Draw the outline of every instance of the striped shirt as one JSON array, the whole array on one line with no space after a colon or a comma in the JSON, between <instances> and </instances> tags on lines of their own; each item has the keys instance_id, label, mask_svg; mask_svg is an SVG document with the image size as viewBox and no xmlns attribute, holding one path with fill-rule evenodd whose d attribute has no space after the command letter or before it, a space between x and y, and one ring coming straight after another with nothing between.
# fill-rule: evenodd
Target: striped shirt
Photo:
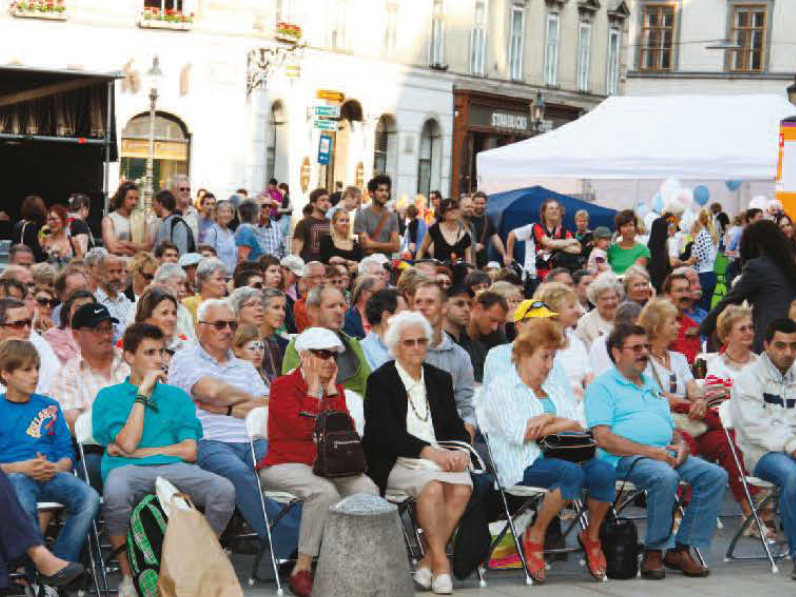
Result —
<instances>
[{"instance_id":1,"label":"striped shirt","mask_svg":"<svg viewBox=\"0 0 796 597\"><path fill-rule=\"evenodd\" d=\"M118 323L114 325L114 331L113 342L115 343L120 340L125 330L128 312L134 303L121 292L117 293L116 298L112 300L102 287L98 287L95 294L96 300L107 308L111 316L117 319Z\"/></svg>"},{"instance_id":2,"label":"striped shirt","mask_svg":"<svg viewBox=\"0 0 796 597\"><path fill-rule=\"evenodd\" d=\"M77 410L83 412L90 409L99 391L103 389L123 382L130 373L129 367L122 357L121 351L115 348L110 370L110 377L106 377L100 372L94 371L88 363L79 354L62 367L51 388L50 395L59 402L63 411Z\"/></svg>"},{"instance_id":3,"label":"striped shirt","mask_svg":"<svg viewBox=\"0 0 796 597\"><path fill-rule=\"evenodd\" d=\"M193 388L203 377L212 377L255 396L265 396L269 394L269 389L251 363L237 358L229 351L227 360L219 362L203 349L197 340L189 344L175 354L169 366L169 384L179 387L194 398ZM248 441L244 420L226 415L216 415L198 408L197 413L203 427L203 439L219 441L227 443L243 443Z\"/></svg>"}]
</instances>

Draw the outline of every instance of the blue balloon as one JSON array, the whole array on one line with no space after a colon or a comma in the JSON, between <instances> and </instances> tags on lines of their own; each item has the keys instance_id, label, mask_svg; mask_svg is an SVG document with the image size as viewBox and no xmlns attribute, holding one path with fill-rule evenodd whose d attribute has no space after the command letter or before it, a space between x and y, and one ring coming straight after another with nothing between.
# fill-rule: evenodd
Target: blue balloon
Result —
<instances>
[{"instance_id":1,"label":"blue balloon","mask_svg":"<svg viewBox=\"0 0 796 597\"><path fill-rule=\"evenodd\" d=\"M736 191L742 185L741 181L730 180L726 180L725 183L726 187L731 191Z\"/></svg>"},{"instance_id":2,"label":"blue balloon","mask_svg":"<svg viewBox=\"0 0 796 597\"><path fill-rule=\"evenodd\" d=\"M662 197L659 192L653 196L652 203L652 209L659 214L662 213L664 206L664 202Z\"/></svg>"},{"instance_id":3,"label":"blue balloon","mask_svg":"<svg viewBox=\"0 0 796 597\"><path fill-rule=\"evenodd\" d=\"M699 185L695 187L693 193L694 197L694 201L701 206L705 206L708 202L710 198L710 192L708 188L704 185Z\"/></svg>"}]
</instances>

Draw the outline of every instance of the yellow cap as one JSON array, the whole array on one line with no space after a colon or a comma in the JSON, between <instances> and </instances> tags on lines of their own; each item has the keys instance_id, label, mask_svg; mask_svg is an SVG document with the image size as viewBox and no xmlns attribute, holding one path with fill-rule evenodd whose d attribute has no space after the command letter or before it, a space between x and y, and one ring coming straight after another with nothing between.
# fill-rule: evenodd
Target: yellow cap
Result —
<instances>
[{"instance_id":1,"label":"yellow cap","mask_svg":"<svg viewBox=\"0 0 796 597\"><path fill-rule=\"evenodd\" d=\"M536 318L549 318L558 316L559 314L552 311L544 301L531 299L526 299L516 308L514 315L514 322L518 322L525 319Z\"/></svg>"}]
</instances>

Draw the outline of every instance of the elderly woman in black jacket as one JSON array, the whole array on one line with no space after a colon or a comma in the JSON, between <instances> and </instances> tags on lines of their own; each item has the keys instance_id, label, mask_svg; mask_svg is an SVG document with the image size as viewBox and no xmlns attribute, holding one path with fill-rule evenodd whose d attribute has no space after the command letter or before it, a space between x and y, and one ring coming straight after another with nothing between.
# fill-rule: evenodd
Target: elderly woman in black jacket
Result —
<instances>
[{"instance_id":1,"label":"elderly woman in black jacket","mask_svg":"<svg viewBox=\"0 0 796 597\"><path fill-rule=\"evenodd\" d=\"M439 594L452 593L450 566L445 549L467 505L472 489L472 483L468 470L469 456L466 452L439 448L435 443L452 440L467 442L470 436L457 413L450 374L424 362L432 331L425 318L417 312L402 312L392 318L384 341L396 360L387 362L369 376L364 404L365 424L363 442L368 464L368 473L383 493L388 489L402 491L417 499L417 514L427 545L426 556L419 562L415 578L418 584Z\"/></svg>"},{"instance_id":2,"label":"elderly woman in black jacket","mask_svg":"<svg viewBox=\"0 0 796 597\"><path fill-rule=\"evenodd\" d=\"M773 221L763 220L747 225L744 231L740 243L741 276L721 301L711 311L699 328L700 335L709 335L715 330L717 318L728 304L740 304L747 299L752 307L755 332L753 351L759 354L763 349L763 339L769 323L775 319L788 317L789 305L796 293L796 265L789 241L777 225Z\"/></svg>"}]
</instances>

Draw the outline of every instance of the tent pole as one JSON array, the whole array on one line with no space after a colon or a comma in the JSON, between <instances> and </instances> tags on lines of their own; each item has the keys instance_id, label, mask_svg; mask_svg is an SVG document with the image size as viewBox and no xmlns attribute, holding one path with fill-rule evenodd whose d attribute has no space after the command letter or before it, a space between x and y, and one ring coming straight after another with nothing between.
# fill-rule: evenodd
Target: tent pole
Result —
<instances>
[{"instance_id":1,"label":"tent pole","mask_svg":"<svg viewBox=\"0 0 796 597\"><path fill-rule=\"evenodd\" d=\"M72 137L65 137L40 135L5 133L0 133L0 140L19 141L57 142L70 143L84 145L103 145L105 140L88 138Z\"/></svg>"},{"instance_id":2,"label":"tent pole","mask_svg":"<svg viewBox=\"0 0 796 597\"><path fill-rule=\"evenodd\" d=\"M110 156L110 138L112 122L112 109L113 89L114 81L107 82L107 104L106 125L104 141L103 188L104 208L103 215L108 214L109 192L109 178Z\"/></svg>"}]
</instances>

